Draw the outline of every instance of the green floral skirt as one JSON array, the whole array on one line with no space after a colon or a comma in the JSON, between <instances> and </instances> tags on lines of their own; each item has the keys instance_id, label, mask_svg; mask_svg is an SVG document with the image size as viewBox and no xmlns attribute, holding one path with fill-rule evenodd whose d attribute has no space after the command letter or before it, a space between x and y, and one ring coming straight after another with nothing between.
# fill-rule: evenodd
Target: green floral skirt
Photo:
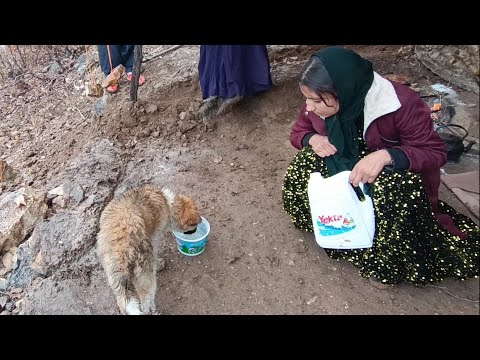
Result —
<instances>
[{"instance_id":1,"label":"green floral skirt","mask_svg":"<svg viewBox=\"0 0 480 360\"><path fill-rule=\"evenodd\" d=\"M458 213L448 205L439 200L439 212L450 215L456 226L469 236L463 240L444 229L433 215L432 208L419 174L406 171L398 172L383 170L373 184L373 199L376 221L376 228L374 242L372 248L345 250L325 249L328 256L335 259L345 259L360 269L360 275L368 278L373 276L385 283L391 284L410 282L417 285L434 284L446 277L464 279L478 276L479 264L479 228L470 218ZM283 208L290 216L295 226L299 229L314 232L309 205L307 187L311 171L318 171L325 177L329 176L324 160L317 156L309 146L299 152L288 167L283 184Z\"/></svg>"}]
</instances>

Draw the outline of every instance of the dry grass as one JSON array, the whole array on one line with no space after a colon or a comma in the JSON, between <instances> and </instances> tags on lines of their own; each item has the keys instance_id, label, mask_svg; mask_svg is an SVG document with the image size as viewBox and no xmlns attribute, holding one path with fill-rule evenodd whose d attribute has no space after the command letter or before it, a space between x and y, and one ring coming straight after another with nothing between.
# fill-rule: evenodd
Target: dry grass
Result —
<instances>
[{"instance_id":1,"label":"dry grass","mask_svg":"<svg viewBox=\"0 0 480 360\"><path fill-rule=\"evenodd\" d=\"M84 50L84 45L2 45L0 48L0 81L4 81L8 79L13 79L26 73L32 71L36 68L45 66L55 61L63 69L62 59L68 58L72 58Z\"/></svg>"}]
</instances>

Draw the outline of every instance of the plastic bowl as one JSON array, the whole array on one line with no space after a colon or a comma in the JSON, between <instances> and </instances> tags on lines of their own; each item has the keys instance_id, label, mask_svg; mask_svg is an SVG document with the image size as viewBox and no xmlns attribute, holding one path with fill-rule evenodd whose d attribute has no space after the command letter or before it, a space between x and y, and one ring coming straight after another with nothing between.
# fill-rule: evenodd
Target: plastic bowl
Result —
<instances>
[{"instance_id":1,"label":"plastic bowl","mask_svg":"<svg viewBox=\"0 0 480 360\"><path fill-rule=\"evenodd\" d=\"M176 239L177 245L178 250L183 254L187 256L195 256L201 254L205 249L209 234L210 230L210 225L205 218L201 217L202 221L197 227L197 230L192 234L186 234L182 232L172 231L172 232Z\"/></svg>"}]
</instances>

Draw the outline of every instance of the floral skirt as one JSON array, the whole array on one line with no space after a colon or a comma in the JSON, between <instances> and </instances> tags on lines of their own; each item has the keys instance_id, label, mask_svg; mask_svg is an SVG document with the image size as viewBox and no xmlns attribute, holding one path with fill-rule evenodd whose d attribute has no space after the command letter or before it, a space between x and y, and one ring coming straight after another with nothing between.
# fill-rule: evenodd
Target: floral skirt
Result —
<instances>
[{"instance_id":1,"label":"floral skirt","mask_svg":"<svg viewBox=\"0 0 480 360\"><path fill-rule=\"evenodd\" d=\"M373 246L367 249L355 249L347 250L325 249L328 256L335 259L345 259L359 268L361 276L369 278L373 276L384 283L391 284L409 282L417 285L434 284L447 277L463 279L479 276L479 227L469 218L457 212L451 207L440 200L438 206L440 212L451 216L456 226L468 236L465 240L451 234L441 226L433 214L431 205L419 174L407 171L397 172L383 170L373 184L373 199L376 221L376 228ZM307 187L311 171L319 171L324 178L329 176L325 162L307 146L297 154L287 169L283 185L283 208L290 216L296 228L313 232L313 227L309 205Z\"/></svg>"}]
</instances>

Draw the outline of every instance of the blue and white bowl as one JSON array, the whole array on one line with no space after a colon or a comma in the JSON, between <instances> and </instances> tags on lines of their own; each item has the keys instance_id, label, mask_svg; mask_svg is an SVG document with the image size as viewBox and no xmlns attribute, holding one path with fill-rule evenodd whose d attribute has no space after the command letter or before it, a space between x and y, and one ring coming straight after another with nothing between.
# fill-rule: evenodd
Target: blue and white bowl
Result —
<instances>
[{"instance_id":1,"label":"blue and white bowl","mask_svg":"<svg viewBox=\"0 0 480 360\"><path fill-rule=\"evenodd\" d=\"M205 218L201 217L202 221L197 227L196 231L192 234L186 234L182 232L172 231L176 239L177 243L177 247L179 251L183 254L187 256L195 256L201 254L205 249L209 234L210 230L210 226L208 222Z\"/></svg>"}]
</instances>

